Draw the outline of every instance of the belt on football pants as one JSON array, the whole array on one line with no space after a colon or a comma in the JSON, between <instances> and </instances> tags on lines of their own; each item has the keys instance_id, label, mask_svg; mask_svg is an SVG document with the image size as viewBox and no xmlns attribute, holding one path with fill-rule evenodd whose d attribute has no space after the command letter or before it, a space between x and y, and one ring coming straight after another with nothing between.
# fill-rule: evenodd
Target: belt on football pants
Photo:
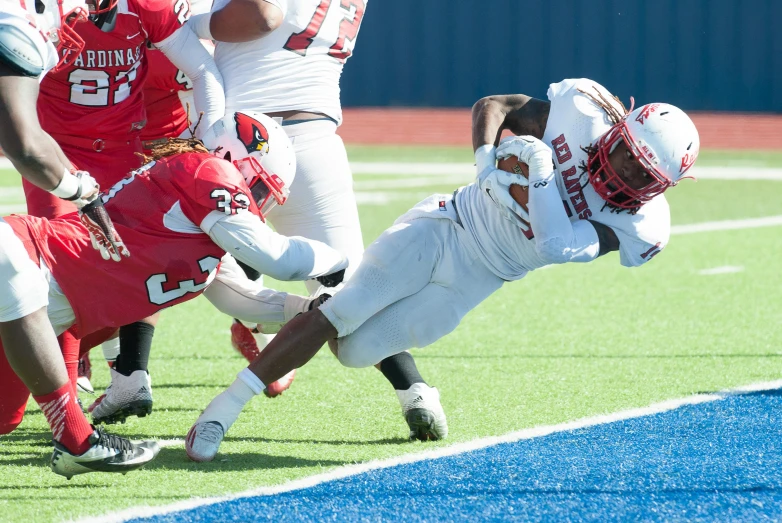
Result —
<instances>
[{"instance_id":1,"label":"belt on football pants","mask_svg":"<svg viewBox=\"0 0 782 523\"><path fill-rule=\"evenodd\" d=\"M60 134L50 133L53 139L60 145L67 145L98 152L124 148L131 146L140 146L140 140L139 136L135 136L127 140L109 140L98 138L91 138L75 136Z\"/></svg>"}]
</instances>

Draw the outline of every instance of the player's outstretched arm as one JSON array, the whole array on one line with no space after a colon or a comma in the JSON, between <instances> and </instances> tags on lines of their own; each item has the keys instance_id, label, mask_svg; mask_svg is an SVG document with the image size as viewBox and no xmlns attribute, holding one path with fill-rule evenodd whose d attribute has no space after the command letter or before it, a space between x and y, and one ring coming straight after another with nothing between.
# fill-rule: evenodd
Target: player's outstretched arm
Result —
<instances>
[{"instance_id":1,"label":"player's outstretched arm","mask_svg":"<svg viewBox=\"0 0 782 523\"><path fill-rule=\"evenodd\" d=\"M225 114L225 97L222 77L212 57L193 31L189 24L185 24L162 41L154 44L173 64L190 78L193 83L193 90L197 114L203 112L204 116L196 131L197 136L202 139L208 140L207 135L208 131L216 121L220 120Z\"/></svg>"},{"instance_id":2,"label":"player's outstretched arm","mask_svg":"<svg viewBox=\"0 0 782 523\"><path fill-rule=\"evenodd\" d=\"M275 30L281 24L285 14L278 3L273 0L231 0L224 7L212 13L201 14L191 17L189 23L201 39L223 42L236 43L252 41L263 37Z\"/></svg>"},{"instance_id":3,"label":"player's outstretched arm","mask_svg":"<svg viewBox=\"0 0 782 523\"><path fill-rule=\"evenodd\" d=\"M69 171L72 167L56 143L40 126L36 106L39 88L37 78L21 76L0 63L0 147L23 177L35 185L47 191L52 191L60 184L64 173Z\"/></svg>"},{"instance_id":4,"label":"player's outstretched arm","mask_svg":"<svg viewBox=\"0 0 782 523\"><path fill-rule=\"evenodd\" d=\"M214 216L220 216L217 220L206 219L202 221L202 228L216 244L240 261L248 265L261 273L282 281L301 281L339 273L348 266L347 258L341 253L321 242L298 237L287 237L274 232L255 215L249 212L227 215L213 210Z\"/></svg>"}]
</instances>

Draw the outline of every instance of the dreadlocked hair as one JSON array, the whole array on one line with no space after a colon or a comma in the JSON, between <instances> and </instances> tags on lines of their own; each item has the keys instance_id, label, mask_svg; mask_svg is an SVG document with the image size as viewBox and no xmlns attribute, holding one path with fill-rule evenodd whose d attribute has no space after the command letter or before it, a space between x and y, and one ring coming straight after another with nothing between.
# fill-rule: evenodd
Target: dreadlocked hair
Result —
<instances>
[{"instance_id":1,"label":"dreadlocked hair","mask_svg":"<svg viewBox=\"0 0 782 523\"><path fill-rule=\"evenodd\" d=\"M613 95L609 95L611 99L621 106L621 111L616 106L608 97L594 86L592 87L596 95L581 89L577 90L589 98L597 105L604 110L612 124L618 124L628 113L627 109L619 98ZM587 154L587 160L580 163L579 167L584 180L582 188L588 183L588 175L599 167L599 161L597 157L598 148L591 144L580 148ZM640 210L640 206L633 208L622 208L614 205L606 201L603 208L607 207L614 213L626 212L631 215L635 214Z\"/></svg>"},{"instance_id":2,"label":"dreadlocked hair","mask_svg":"<svg viewBox=\"0 0 782 523\"><path fill-rule=\"evenodd\" d=\"M195 152L200 153L209 153L209 151L200 139L195 138L195 133L201 122L203 116L203 112L201 112L197 121L192 128L188 127L191 137L189 138L166 138L145 142L145 149L149 149L149 155L138 153L134 153L142 158L144 164L164 158L179 154ZM189 116L190 106L188 102L186 109L187 116L189 122Z\"/></svg>"}]
</instances>

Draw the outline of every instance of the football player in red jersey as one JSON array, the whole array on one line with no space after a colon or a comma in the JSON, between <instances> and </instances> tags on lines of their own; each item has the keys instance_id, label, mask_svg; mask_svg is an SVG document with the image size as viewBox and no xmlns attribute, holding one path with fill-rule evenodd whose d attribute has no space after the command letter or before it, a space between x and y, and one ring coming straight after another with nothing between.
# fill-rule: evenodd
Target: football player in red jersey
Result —
<instances>
[{"instance_id":1,"label":"football player in red jersey","mask_svg":"<svg viewBox=\"0 0 782 523\"><path fill-rule=\"evenodd\" d=\"M84 43L84 50L77 58L43 80L38 105L38 112L42 127L55 139L67 157L77 168L90 171L103 188L109 187L141 164L136 154L142 152L140 134L146 120L142 88L148 74L147 52L149 44L158 49L191 79L194 86L196 111L204 111L204 118L198 132L207 132L210 126L225 115L222 80L212 58L189 27L184 25L190 15L189 0L88 0L91 23L81 24L73 29ZM73 207L28 184L24 184L29 214L37 216L52 217L73 211ZM137 346L136 353L148 356L154 330L155 319L151 318L127 327L120 332L120 342ZM70 333L65 333L62 340L64 353L71 375L75 380L78 343ZM121 360L118 368L125 368Z\"/></svg>"},{"instance_id":2,"label":"football player in red jersey","mask_svg":"<svg viewBox=\"0 0 782 523\"><path fill-rule=\"evenodd\" d=\"M0 350L0 381L4 389L0 397L0 434L10 433L21 421L28 398L31 392L50 425L55 443L52 465L69 474L68 459L60 459L62 448L88 472L93 467L107 467L116 472L127 472L153 459L157 451L156 445L146 443L138 444L93 429L82 412L66 370L64 360L57 345L56 334L47 318L46 279L7 223L0 223L0 337L4 350ZM104 259L111 257L118 261L123 248L99 199L96 181L85 172L72 173L72 166L54 141L40 126L36 112L39 80L52 69L62 67L79 55L84 44L73 32L73 27L87 19L87 9L82 0L47 0L40 2L3 2L0 6L0 146L24 179L59 198L67 199L79 209L76 219L89 239L89 243L99 248Z\"/></svg>"},{"instance_id":3,"label":"football player in red jersey","mask_svg":"<svg viewBox=\"0 0 782 523\"><path fill-rule=\"evenodd\" d=\"M0 219L0 231L9 231L12 242L0 242L0 258L10 246L27 252L36 272L46 281L28 293L45 301L49 297L48 317L57 332L73 326L80 338L105 329L114 329L200 295L215 278L220 261L227 252L258 270L280 280L300 280L315 278L328 285L339 284L348 259L321 242L280 236L263 223L267 212L287 199L287 189L295 173L295 158L285 132L269 118L259 114L243 114L255 129L266 131L265 148L258 148L252 137L240 136L237 130L238 116L227 117L221 132L228 136L220 155L232 158L230 162L212 155L196 140L173 141L154 153L155 160L128 175L101 197L129 248L139 253L107 270L94 270L106 264L90 246L90 237L75 212L52 220L29 216L13 216ZM55 439L54 471L67 476L104 468L102 462L85 463ZM301 297L295 305L286 299L276 305L281 316L284 308L297 307L302 313L312 301ZM94 293L92 287L114 291ZM82 285L88 279L93 287Z\"/></svg>"}]
</instances>

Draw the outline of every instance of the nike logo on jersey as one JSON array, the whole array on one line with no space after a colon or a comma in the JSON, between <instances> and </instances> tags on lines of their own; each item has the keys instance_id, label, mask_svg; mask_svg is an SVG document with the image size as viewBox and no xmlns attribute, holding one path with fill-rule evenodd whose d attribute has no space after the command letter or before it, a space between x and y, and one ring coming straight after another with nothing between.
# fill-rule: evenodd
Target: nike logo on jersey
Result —
<instances>
[{"instance_id":1,"label":"nike logo on jersey","mask_svg":"<svg viewBox=\"0 0 782 523\"><path fill-rule=\"evenodd\" d=\"M130 40L134 38L140 34L140 32L138 32L134 34L126 37L129 41Z\"/></svg>"}]
</instances>

